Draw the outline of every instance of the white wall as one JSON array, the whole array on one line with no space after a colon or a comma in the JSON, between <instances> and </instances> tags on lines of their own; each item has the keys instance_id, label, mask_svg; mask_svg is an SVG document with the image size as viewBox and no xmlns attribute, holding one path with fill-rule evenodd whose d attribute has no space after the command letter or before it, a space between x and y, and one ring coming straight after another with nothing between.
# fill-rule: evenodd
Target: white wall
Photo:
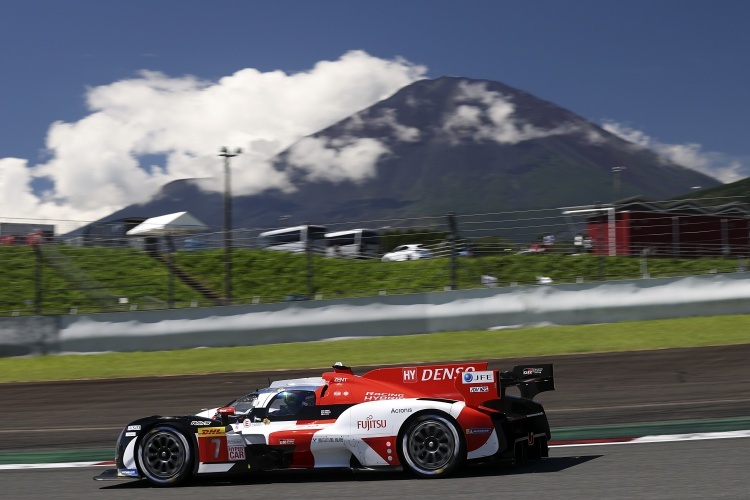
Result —
<instances>
[{"instance_id":1,"label":"white wall","mask_svg":"<svg viewBox=\"0 0 750 500\"><path fill-rule=\"evenodd\" d=\"M750 272L690 277L542 286L499 288L272 304L104 314L60 317L58 350L79 352L157 350L210 346L252 345L346 337L396 335L541 324L587 324L694 316L750 313Z\"/></svg>"}]
</instances>

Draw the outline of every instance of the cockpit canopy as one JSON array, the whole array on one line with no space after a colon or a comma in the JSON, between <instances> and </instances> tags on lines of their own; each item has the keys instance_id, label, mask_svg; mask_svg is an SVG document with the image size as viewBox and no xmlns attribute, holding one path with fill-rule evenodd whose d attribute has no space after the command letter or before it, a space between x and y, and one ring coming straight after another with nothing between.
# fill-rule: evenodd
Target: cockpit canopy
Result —
<instances>
[{"instance_id":1,"label":"cockpit canopy","mask_svg":"<svg viewBox=\"0 0 750 500\"><path fill-rule=\"evenodd\" d=\"M293 388L275 388L263 389L249 394L238 399L228 406L235 407L235 415L239 416L263 418L285 417L297 415L304 407L314 407L316 402L316 396L314 388L306 388L297 387Z\"/></svg>"}]
</instances>

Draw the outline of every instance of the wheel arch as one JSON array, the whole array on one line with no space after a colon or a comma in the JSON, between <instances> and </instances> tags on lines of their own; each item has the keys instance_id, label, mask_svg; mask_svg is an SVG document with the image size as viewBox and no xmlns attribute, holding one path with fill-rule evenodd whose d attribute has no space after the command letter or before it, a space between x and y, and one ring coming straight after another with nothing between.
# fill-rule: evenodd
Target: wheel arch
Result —
<instances>
[{"instance_id":1,"label":"wheel arch","mask_svg":"<svg viewBox=\"0 0 750 500\"><path fill-rule=\"evenodd\" d=\"M199 465L199 447L196 435L191 426L188 418L172 417L156 417L140 424L142 426L134 444L135 464L137 470L140 477L146 477L142 468L140 453L142 442L152 430L158 427L165 427L181 433L185 438L189 447L191 464L190 467L190 477L196 476Z\"/></svg>"},{"instance_id":2,"label":"wheel arch","mask_svg":"<svg viewBox=\"0 0 750 500\"><path fill-rule=\"evenodd\" d=\"M428 415L435 415L444 418L453 425L457 432L459 443L459 461L457 467L463 466L467 459L467 444L463 429L459 422L451 415L447 411L435 408L426 408L418 411L411 415L403 422L398 430L396 441L396 449L400 465L404 467L405 461L404 452L401 445L405 433L413 423L421 417Z\"/></svg>"}]
</instances>

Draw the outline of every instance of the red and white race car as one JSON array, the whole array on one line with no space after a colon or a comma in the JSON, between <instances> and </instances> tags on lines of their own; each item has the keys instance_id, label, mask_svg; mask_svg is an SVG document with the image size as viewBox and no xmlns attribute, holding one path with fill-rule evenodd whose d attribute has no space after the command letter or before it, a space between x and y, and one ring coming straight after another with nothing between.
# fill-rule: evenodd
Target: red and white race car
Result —
<instances>
[{"instance_id":1,"label":"red and white race car","mask_svg":"<svg viewBox=\"0 0 750 500\"><path fill-rule=\"evenodd\" d=\"M497 461L513 464L548 456L549 425L542 405L532 399L536 394L555 389L552 364L521 365L508 372L488 370L486 362L467 363L375 369L360 376L354 375L351 369L338 363L320 377L277 381L221 407L186 416L170 417L153 416L131 422L121 432L116 445L116 469L107 470L94 479L144 478L158 486L177 485L192 476L215 474L249 474L264 470L328 468L385 469L402 468L424 478L445 476L465 463ZM518 387L521 396L505 394L509 387Z\"/></svg>"}]
</instances>

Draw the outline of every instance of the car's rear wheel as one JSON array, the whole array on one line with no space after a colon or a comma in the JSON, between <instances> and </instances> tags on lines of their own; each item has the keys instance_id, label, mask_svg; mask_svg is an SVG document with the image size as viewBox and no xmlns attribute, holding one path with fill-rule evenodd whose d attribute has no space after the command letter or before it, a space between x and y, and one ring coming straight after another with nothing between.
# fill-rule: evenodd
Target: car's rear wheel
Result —
<instances>
[{"instance_id":1,"label":"car's rear wheel","mask_svg":"<svg viewBox=\"0 0 750 500\"><path fill-rule=\"evenodd\" d=\"M421 477L430 478L445 476L457 468L464 460L463 442L455 424L448 417L435 413L429 413L418 416L409 422L400 438L400 456L403 466L413 473Z\"/></svg>"},{"instance_id":2,"label":"car's rear wheel","mask_svg":"<svg viewBox=\"0 0 750 500\"><path fill-rule=\"evenodd\" d=\"M157 426L146 433L141 440L138 449L137 457L142 474L152 483L158 486L170 486L178 484L186 480L191 473L193 456L191 448L187 438L181 431L169 426Z\"/></svg>"}]
</instances>

